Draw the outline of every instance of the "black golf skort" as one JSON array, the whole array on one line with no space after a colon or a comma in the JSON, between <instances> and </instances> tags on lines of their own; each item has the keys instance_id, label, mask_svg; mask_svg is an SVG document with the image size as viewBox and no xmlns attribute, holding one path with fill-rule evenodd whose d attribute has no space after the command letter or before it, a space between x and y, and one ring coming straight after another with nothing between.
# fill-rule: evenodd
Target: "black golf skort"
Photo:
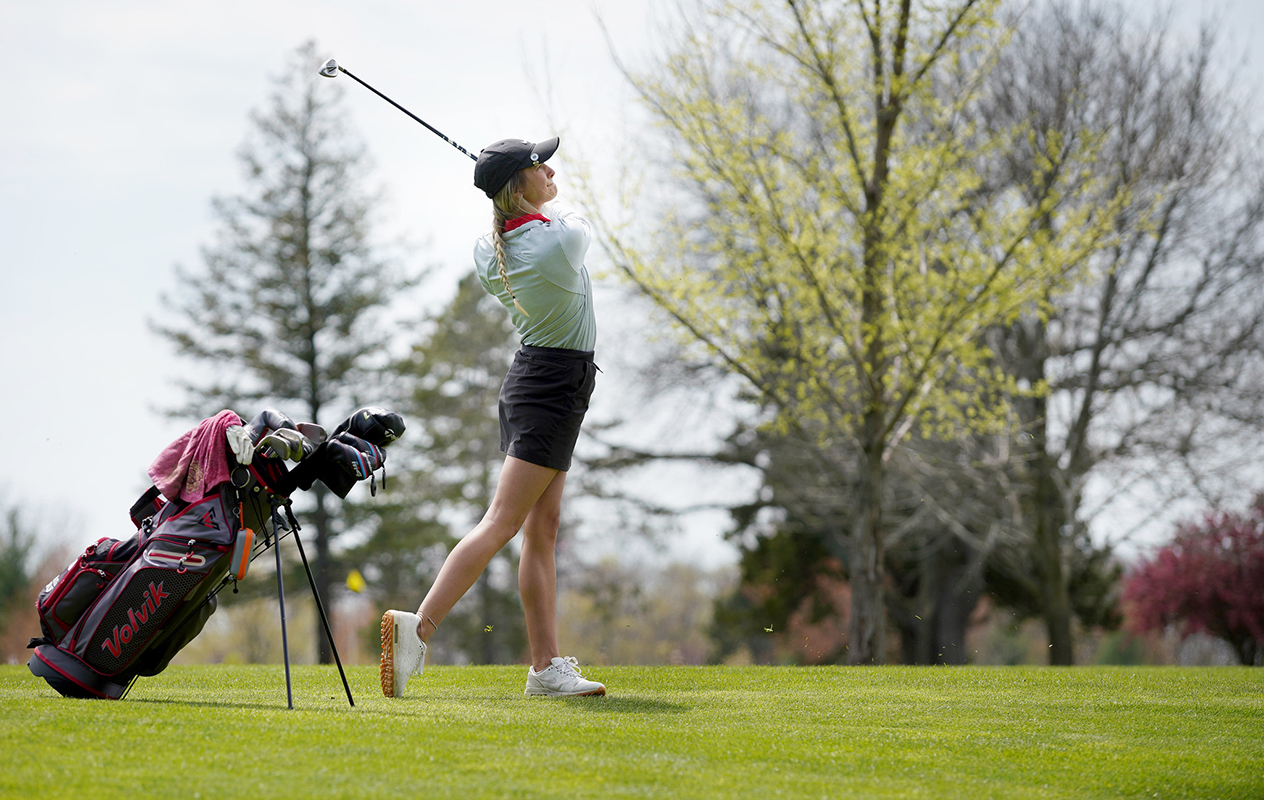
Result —
<instances>
[{"instance_id":1,"label":"black golf skort","mask_svg":"<svg viewBox=\"0 0 1264 800\"><path fill-rule=\"evenodd\" d=\"M575 445L595 384L596 365L593 361L593 352L523 345L516 354L503 383L499 397L499 417L501 437L501 450L510 456L559 471L569 470Z\"/></svg>"}]
</instances>

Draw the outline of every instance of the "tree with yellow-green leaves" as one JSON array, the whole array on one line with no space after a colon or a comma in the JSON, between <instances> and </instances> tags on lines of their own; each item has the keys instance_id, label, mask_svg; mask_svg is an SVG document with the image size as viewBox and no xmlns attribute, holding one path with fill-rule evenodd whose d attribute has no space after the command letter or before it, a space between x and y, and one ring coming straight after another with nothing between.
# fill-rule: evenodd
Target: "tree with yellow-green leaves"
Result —
<instances>
[{"instance_id":1,"label":"tree with yellow-green leaves","mask_svg":"<svg viewBox=\"0 0 1264 800\"><path fill-rule=\"evenodd\" d=\"M1114 203L1081 167L1095 143L1086 131L980 130L971 112L1004 31L994 23L997 0L809 2L708 3L685 27L656 68L627 75L658 124L670 149L672 200L647 232L604 218L605 244L616 268L668 315L683 338L713 362L743 378L775 416L770 424L811 444L823 468L849 478L857 505L850 530L840 530L852 592L848 662L881 664L885 655L883 483L893 451L912 434L932 438L997 428L1009 414L1006 399L1029 390L1006 377L986 344L987 332L1040 309L1057 286L1107 240ZM1018 137L1039 145L1027 191L986 192L980 165Z\"/></svg>"}]
</instances>

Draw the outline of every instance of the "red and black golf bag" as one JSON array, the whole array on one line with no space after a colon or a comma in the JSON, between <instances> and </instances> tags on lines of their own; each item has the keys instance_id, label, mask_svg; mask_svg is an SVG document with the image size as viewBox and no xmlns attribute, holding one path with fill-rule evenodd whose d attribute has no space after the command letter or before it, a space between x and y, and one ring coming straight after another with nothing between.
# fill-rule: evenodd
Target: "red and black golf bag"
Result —
<instances>
[{"instance_id":1,"label":"red and black golf bag","mask_svg":"<svg viewBox=\"0 0 1264 800\"><path fill-rule=\"evenodd\" d=\"M207 420L163 453L197 452L196 456L172 460L175 471L155 478L158 485L146 492L130 509L137 533L126 540L102 539L90 546L40 593L37 603L43 636L33 640L29 668L64 696L120 699L136 677L157 675L202 629L217 606L216 594L229 583L244 578L251 561L286 535L293 535L307 568L296 521L290 509L290 495L320 480L343 499L357 480L371 479L386 457L382 449L404 431L403 419L378 407L358 410L327 439L316 425L297 426L286 416L269 408L247 426L229 411ZM277 549L278 582L284 639L284 595ZM315 595L329 637L333 641L319 596ZM196 484L209 473L211 477L205 491ZM286 468L285 457L298 462L293 469ZM170 485L162 482L173 474L179 479ZM288 645L286 641L287 689L289 684Z\"/></svg>"}]
</instances>

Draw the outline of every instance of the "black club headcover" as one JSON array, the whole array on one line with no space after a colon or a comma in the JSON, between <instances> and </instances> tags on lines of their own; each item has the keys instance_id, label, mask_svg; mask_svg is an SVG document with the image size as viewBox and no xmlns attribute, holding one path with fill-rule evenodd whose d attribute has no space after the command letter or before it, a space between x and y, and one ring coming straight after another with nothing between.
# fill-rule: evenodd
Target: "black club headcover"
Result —
<instances>
[{"instance_id":1,"label":"black club headcover","mask_svg":"<svg viewBox=\"0 0 1264 800\"><path fill-rule=\"evenodd\" d=\"M406 426L401 416L380 407L370 406L360 408L341 423L327 440L321 443L290 472L281 491L287 495L296 489L309 490L318 479L343 500L357 481L367 478L386 461L383 448L403 435ZM280 422L290 419L275 411L276 416L267 420L279 423L276 427L293 427Z\"/></svg>"},{"instance_id":2,"label":"black club headcover","mask_svg":"<svg viewBox=\"0 0 1264 800\"><path fill-rule=\"evenodd\" d=\"M366 479L385 462L386 455L384 450L346 431L336 434L316 449L322 464L315 475L343 500L357 481Z\"/></svg>"},{"instance_id":3,"label":"black club headcover","mask_svg":"<svg viewBox=\"0 0 1264 800\"><path fill-rule=\"evenodd\" d=\"M385 447L400 438L405 430L405 424L401 416L380 407L371 406L358 409L334 430L332 439L340 433L348 433L378 447Z\"/></svg>"},{"instance_id":4,"label":"black club headcover","mask_svg":"<svg viewBox=\"0 0 1264 800\"><path fill-rule=\"evenodd\" d=\"M292 419L282 412L269 408L258 413L251 421L248 426L252 442L257 444L264 435L273 431L283 429L298 429Z\"/></svg>"}]
</instances>

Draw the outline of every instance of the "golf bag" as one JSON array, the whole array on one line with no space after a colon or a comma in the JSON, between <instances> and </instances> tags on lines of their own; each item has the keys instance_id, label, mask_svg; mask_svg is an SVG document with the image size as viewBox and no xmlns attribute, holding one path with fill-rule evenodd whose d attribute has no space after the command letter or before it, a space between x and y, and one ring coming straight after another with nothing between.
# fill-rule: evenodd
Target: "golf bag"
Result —
<instances>
[{"instance_id":1,"label":"golf bag","mask_svg":"<svg viewBox=\"0 0 1264 800\"><path fill-rule=\"evenodd\" d=\"M130 509L137 533L124 541L104 538L91 545L40 593L37 603L43 636L29 642L34 652L27 666L64 696L120 699L135 678L160 674L175 655L198 635L217 606L216 594L230 582L244 578L250 561L291 533L302 551L288 496L321 480L343 499L357 480L371 479L386 457L381 448L404 432L403 419L380 408L357 410L329 440L316 425L304 430L323 440L316 444L284 415L269 408L242 430L223 438L221 424L209 449L222 448L223 470L230 476L191 501L184 493L165 499L157 487L149 489ZM213 420L239 424L237 416L222 414L200 425L199 432ZM284 457L299 461L293 471L286 468ZM329 635L319 595L315 596ZM357 432L378 441L360 439ZM283 429L293 434L274 435Z\"/></svg>"}]
</instances>

